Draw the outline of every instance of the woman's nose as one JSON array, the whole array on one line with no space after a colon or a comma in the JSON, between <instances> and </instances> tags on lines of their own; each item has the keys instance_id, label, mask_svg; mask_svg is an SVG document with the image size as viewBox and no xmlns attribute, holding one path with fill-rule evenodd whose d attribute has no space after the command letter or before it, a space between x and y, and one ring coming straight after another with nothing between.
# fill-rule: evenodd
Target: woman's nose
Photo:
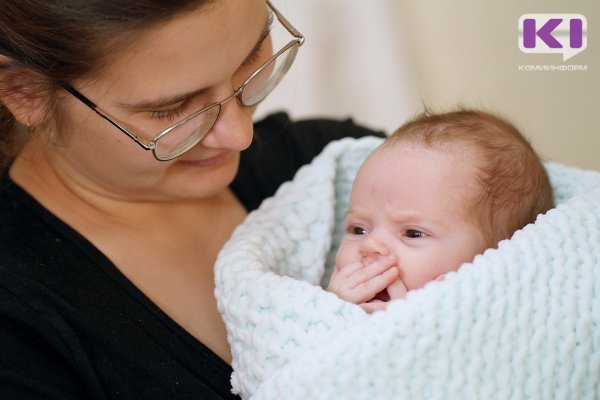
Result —
<instances>
[{"instance_id":1,"label":"woman's nose","mask_svg":"<svg viewBox=\"0 0 600 400\"><path fill-rule=\"evenodd\" d=\"M202 141L202 144L207 147L221 148L241 151L249 147L253 137L253 132L252 109L241 104L240 100L236 97L223 104L218 118L210 131Z\"/></svg>"}]
</instances>

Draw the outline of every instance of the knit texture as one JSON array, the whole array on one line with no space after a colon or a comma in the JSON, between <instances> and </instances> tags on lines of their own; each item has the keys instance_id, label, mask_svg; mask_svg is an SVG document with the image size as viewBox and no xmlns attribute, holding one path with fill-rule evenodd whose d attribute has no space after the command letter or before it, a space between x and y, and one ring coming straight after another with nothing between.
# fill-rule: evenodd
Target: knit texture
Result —
<instances>
[{"instance_id":1,"label":"knit texture","mask_svg":"<svg viewBox=\"0 0 600 400\"><path fill-rule=\"evenodd\" d=\"M431 282L423 288L409 292L406 299L391 302L386 311L368 315L361 308L321 289L320 282L327 282L343 230L342 222L353 178L366 155L382 142L380 138L343 139L331 144L307 166L239 226L218 257L215 273L218 307L226 324L233 355L232 389L246 399L426 399L471 398L515 399L525 398L588 399L600 398L600 174L552 163L546 164L554 190L557 207L483 254L439 282Z\"/></svg>"}]
</instances>

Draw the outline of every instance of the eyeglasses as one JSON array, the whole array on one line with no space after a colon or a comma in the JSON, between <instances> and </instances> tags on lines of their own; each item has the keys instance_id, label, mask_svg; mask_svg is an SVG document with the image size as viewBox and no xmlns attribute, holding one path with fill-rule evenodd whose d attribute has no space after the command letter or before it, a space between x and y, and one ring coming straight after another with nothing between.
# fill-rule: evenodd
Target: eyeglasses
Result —
<instances>
[{"instance_id":1,"label":"eyeglasses","mask_svg":"<svg viewBox=\"0 0 600 400\"><path fill-rule=\"evenodd\" d=\"M232 94L222 101L208 105L180 121L158 133L152 140L146 143L137 135L103 111L94 103L70 85L64 83L63 88L100 116L131 138L145 150L152 150L154 157L160 161L169 161L183 154L202 140L212 128L219 117L222 106L233 98L238 98L243 106L250 107L256 105L272 92L286 74L295 59L298 49L304 42L304 36L292 26L280 12L267 0L267 6L276 16L278 20L294 38L245 79L245 80Z\"/></svg>"}]
</instances>

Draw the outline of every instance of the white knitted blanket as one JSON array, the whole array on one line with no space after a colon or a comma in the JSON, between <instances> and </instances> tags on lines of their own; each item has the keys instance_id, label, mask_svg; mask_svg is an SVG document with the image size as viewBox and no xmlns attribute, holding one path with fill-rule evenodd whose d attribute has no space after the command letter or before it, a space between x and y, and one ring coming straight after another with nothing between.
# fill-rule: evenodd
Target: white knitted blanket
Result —
<instances>
[{"instance_id":1,"label":"white knitted blanket","mask_svg":"<svg viewBox=\"0 0 600 400\"><path fill-rule=\"evenodd\" d=\"M442 280L410 292L405 300L392 301L386 311L369 315L318 286L327 281L343 229L341 225L353 177L366 155L382 141L373 137L358 140L346 139L330 144L312 163L300 170L293 181L285 184L238 228L220 254L216 266L216 295L233 353L233 391L248 399L315 399L596 399L600 398L600 173L551 164L547 166L555 192L556 208L485 253Z\"/></svg>"}]
</instances>

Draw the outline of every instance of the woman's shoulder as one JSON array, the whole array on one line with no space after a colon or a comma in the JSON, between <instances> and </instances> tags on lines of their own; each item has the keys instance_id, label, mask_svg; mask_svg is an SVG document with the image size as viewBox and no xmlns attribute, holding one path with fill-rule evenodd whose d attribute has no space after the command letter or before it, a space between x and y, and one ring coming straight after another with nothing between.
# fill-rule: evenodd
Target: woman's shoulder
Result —
<instances>
[{"instance_id":1,"label":"woman's shoulder","mask_svg":"<svg viewBox=\"0 0 600 400\"><path fill-rule=\"evenodd\" d=\"M175 323L130 282L109 260L77 233L53 216L15 184L5 180L0 187L0 353L0 383L0 398L30 398L30 391L40 392L40 398L107 398L134 390L141 399L181 398L192 395L199 398L234 398L229 391L230 367L215 354ZM130 379L122 380L124 370Z\"/></svg>"},{"instance_id":2,"label":"woman's shoulder","mask_svg":"<svg viewBox=\"0 0 600 400\"><path fill-rule=\"evenodd\" d=\"M248 210L252 210L259 206L264 199L274 194L277 189L282 183L291 179L300 167L310 162L330 142L347 137L353 137L357 138L371 135L384 137L384 133L355 124L351 119L339 120L320 118L292 121L286 113L275 113L254 124L254 140L250 147L242 153L239 172L231 187L240 200Z\"/></svg>"},{"instance_id":3,"label":"woman's shoulder","mask_svg":"<svg viewBox=\"0 0 600 400\"><path fill-rule=\"evenodd\" d=\"M357 138L371 135L384 137L384 133L357 124L351 119L335 119L317 118L292 121L286 113L280 112L268 116L254 124L255 134L255 140L249 150L252 151L252 147L259 147L264 150L276 152L284 148L293 148L297 154L302 154L311 159L323 149L329 142L347 137L353 137Z\"/></svg>"}]
</instances>

